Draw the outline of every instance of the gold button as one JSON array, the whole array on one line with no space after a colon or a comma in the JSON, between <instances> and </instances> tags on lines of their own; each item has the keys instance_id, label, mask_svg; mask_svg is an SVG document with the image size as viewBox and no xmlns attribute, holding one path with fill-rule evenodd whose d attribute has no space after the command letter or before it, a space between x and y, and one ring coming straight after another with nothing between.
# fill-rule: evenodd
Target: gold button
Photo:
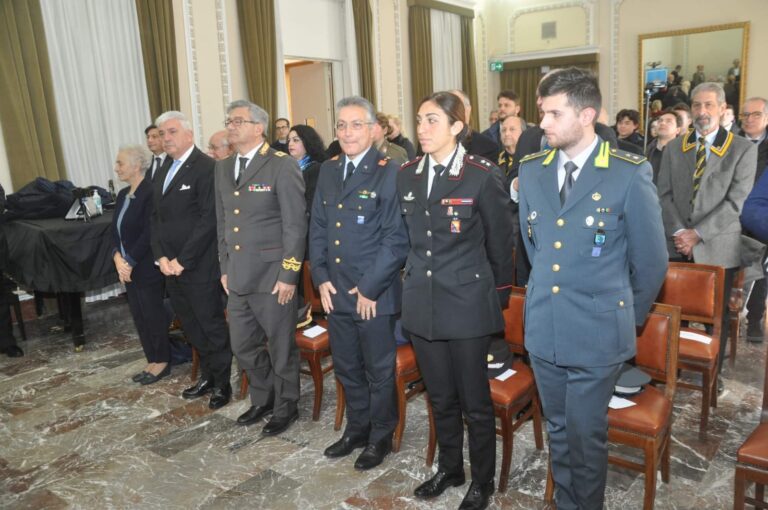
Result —
<instances>
[{"instance_id":1,"label":"gold button","mask_svg":"<svg viewBox=\"0 0 768 510\"><path fill-rule=\"evenodd\" d=\"M557 226L561 227L565 225L565 220L561 218L559 218L556 222Z\"/></svg>"},{"instance_id":2,"label":"gold button","mask_svg":"<svg viewBox=\"0 0 768 510\"><path fill-rule=\"evenodd\" d=\"M337 206L338 209L342 209L343 208L343 204L339 203Z\"/></svg>"},{"instance_id":3,"label":"gold button","mask_svg":"<svg viewBox=\"0 0 768 510\"><path fill-rule=\"evenodd\" d=\"M556 285L552 287L552 293L556 294L559 293L560 290L559 286Z\"/></svg>"},{"instance_id":4,"label":"gold button","mask_svg":"<svg viewBox=\"0 0 768 510\"><path fill-rule=\"evenodd\" d=\"M341 223L340 222L336 222L335 226L337 227L335 228L339 228L341 227Z\"/></svg>"},{"instance_id":5,"label":"gold button","mask_svg":"<svg viewBox=\"0 0 768 510\"><path fill-rule=\"evenodd\" d=\"M339 240L335 240L334 243L334 245L338 246L340 245L340 241Z\"/></svg>"},{"instance_id":6,"label":"gold button","mask_svg":"<svg viewBox=\"0 0 768 510\"><path fill-rule=\"evenodd\" d=\"M431 277L432 275L432 274L431 270L427 270L426 275L428 276L426 277Z\"/></svg>"},{"instance_id":7,"label":"gold button","mask_svg":"<svg viewBox=\"0 0 768 510\"><path fill-rule=\"evenodd\" d=\"M236 251L239 251L240 249L240 245L235 245L235 247L234 247Z\"/></svg>"},{"instance_id":8,"label":"gold button","mask_svg":"<svg viewBox=\"0 0 768 510\"><path fill-rule=\"evenodd\" d=\"M239 227L234 227L233 230L235 233L239 232Z\"/></svg>"},{"instance_id":9,"label":"gold button","mask_svg":"<svg viewBox=\"0 0 768 510\"><path fill-rule=\"evenodd\" d=\"M240 192L238 191L234 191L234 196L236 196L236 197L240 195Z\"/></svg>"},{"instance_id":10,"label":"gold button","mask_svg":"<svg viewBox=\"0 0 768 510\"><path fill-rule=\"evenodd\" d=\"M427 232L427 237L431 237L432 235L432 233L429 229Z\"/></svg>"},{"instance_id":11,"label":"gold button","mask_svg":"<svg viewBox=\"0 0 768 510\"><path fill-rule=\"evenodd\" d=\"M625 304L623 300L620 300L619 303L618 303L620 307L624 307Z\"/></svg>"},{"instance_id":12,"label":"gold button","mask_svg":"<svg viewBox=\"0 0 768 510\"><path fill-rule=\"evenodd\" d=\"M562 243L560 241L556 241L555 243L554 241L554 248L560 250L562 246Z\"/></svg>"},{"instance_id":13,"label":"gold button","mask_svg":"<svg viewBox=\"0 0 768 510\"><path fill-rule=\"evenodd\" d=\"M555 272L559 272L560 270L560 268L559 264L553 264L552 269Z\"/></svg>"},{"instance_id":14,"label":"gold button","mask_svg":"<svg viewBox=\"0 0 768 510\"><path fill-rule=\"evenodd\" d=\"M335 263L339 264L340 262L341 264L341 259L337 257L336 259L335 257Z\"/></svg>"},{"instance_id":15,"label":"gold button","mask_svg":"<svg viewBox=\"0 0 768 510\"><path fill-rule=\"evenodd\" d=\"M598 227L604 227L605 225L606 224L602 221L599 221L598 223Z\"/></svg>"},{"instance_id":16,"label":"gold button","mask_svg":"<svg viewBox=\"0 0 768 510\"><path fill-rule=\"evenodd\" d=\"M237 215L240 213L239 209L234 209L234 214Z\"/></svg>"},{"instance_id":17,"label":"gold button","mask_svg":"<svg viewBox=\"0 0 768 510\"><path fill-rule=\"evenodd\" d=\"M432 253L429 249L428 251L427 249L426 254L427 257L431 257Z\"/></svg>"}]
</instances>

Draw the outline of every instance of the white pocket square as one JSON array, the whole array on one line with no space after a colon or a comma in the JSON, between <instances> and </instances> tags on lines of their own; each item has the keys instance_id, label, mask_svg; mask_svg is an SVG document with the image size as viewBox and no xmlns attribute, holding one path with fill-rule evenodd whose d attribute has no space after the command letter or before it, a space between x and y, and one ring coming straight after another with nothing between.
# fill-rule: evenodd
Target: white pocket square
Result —
<instances>
[{"instance_id":1,"label":"white pocket square","mask_svg":"<svg viewBox=\"0 0 768 510\"><path fill-rule=\"evenodd\" d=\"M179 191L183 191L191 189L191 186L184 184L180 187Z\"/></svg>"}]
</instances>

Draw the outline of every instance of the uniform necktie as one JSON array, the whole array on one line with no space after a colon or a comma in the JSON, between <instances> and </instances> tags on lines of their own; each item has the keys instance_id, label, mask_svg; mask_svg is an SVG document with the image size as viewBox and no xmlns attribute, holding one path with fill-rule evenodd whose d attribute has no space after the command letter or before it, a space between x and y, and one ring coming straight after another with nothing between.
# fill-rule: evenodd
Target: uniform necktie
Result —
<instances>
[{"instance_id":1,"label":"uniform necktie","mask_svg":"<svg viewBox=\"0 0 768 510\"><path fill-rule=\"evenodd\" d=\"M571 161L567 161L564 166L564 169L566 173L565 178L563 185L560 190L560 202L562 207L571 191L574 183L573 174L578 168L576 164Z\"/></svg>"},{"instance_id":2,"label":"uniform necktie","mask_svg":"<svg viewBox=\"0 0 768 510\"><path fill-rule=\"evenodd\" d=\"M429 196L431 197L437 187L441 176L445 168L443 165L438 164L433 167L434 176L431 187Z\"/></svg>"},{"instance_id":3,"label":"uniform necktie","mask_svg":"<svg viewBox=\"0 0 768 510\"><path fill-rule=\"evenodd\" d=\"M177 170L180 165L181 161L177 160L174 160L172 165L164 181L163 188L163 194L165 194L176 173Z\"/></svg>"},{"instance_id":4,"label":"uniform necktie","mask_svg":"<svg viewBox=\"0 0 768 510\"><path fill-rule=\"evenodd\" d=\"M698 140L699 143L696 154L696 164L693 179L693 191L691 199L691 203L693 204L700 186L701 178L702 177L706 167L706 142L704 137L700 137Z\"/></svg>"},{"instance_id":5,"label":"uniform necktie","mask_svg":"<svg viewBox=\"0 0 768 510\"><path fill-rule=\"evenodd\" d=\"M239 186L241 176L242 176L245 171L248 158L246 157L240 157L239 160L240 163L239 166L235 180L235 184Z\"/></svg>"},{"instance_id":6,"label":"uniform necktie","mask_svg":"<svg viewBox=\"0 0 768 510\"><path fill-rule=\"evenodd\" d=\"M348 181L349 181L355 170L355 166L353 162L349 161L351 162L348 162L343 182L343 184L345 187Z\"/></svg>"}]
</instances>

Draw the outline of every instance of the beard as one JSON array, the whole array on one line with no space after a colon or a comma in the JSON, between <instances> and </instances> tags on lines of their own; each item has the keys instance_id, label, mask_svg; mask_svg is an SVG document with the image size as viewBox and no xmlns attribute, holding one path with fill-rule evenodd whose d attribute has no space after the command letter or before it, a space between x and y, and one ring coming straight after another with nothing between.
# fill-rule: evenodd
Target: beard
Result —
<instances>
[{"instance_id":1,"label":"beard","mask_svg":"<svg viewBox=\"0 0 768 510\"><path fill-rule=\"evenodd\" d=\"M711 131L718 124L715 119L708 115L698 115L694 120L694 125L699 132L706 131Z\"/></svg>"}]
</instances>

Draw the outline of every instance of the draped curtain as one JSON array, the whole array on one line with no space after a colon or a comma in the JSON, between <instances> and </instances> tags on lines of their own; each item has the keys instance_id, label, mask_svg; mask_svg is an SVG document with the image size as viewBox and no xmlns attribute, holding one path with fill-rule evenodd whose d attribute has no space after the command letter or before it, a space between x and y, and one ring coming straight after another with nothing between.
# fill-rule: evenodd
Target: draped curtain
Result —
<instances>
[{"instance_id":1,"label":"draped curtain","mask_svg":"<svg viewBox=\"0 0 768 510\"><path fill-rule=\"evenodd\" d=\"M179 87L177 61L175 43L175 35L172 3L165 0L135 0L143 59L145 79L149 102L151 118L154 119L165 111L180 110Z\"/></svg>"},{"instance_id":2,"label":"draped curtain","mask_svg":"<svg viewBox=\"0 0 768 510\"><path fill-rule=\"evenodd\" d=\"M135 0L112 0L108 2L94 2L90 0L41 0L41 8L49 55L60 131L69 178L76 186L98 185L106 188L109 179L115 179L113 169L116 152L119 146L126 143L144 143L143 131L150 115Z\"/></svg>"},{"instance_id":3,"label":"draped curtain","mask_svg":"<svg viewBox=\"0 0 768 510\"><path fill-rule=\"evenodd\" d=\"M462 65L461 24L459 15L439 10L431 10L430 14L432 61L433 91L462 89Z\"/></svg>"},{"instance_id":4,"label":"draped curtain","mask_svg":"<svg viewBox=\"0 0 768 510\"><path fill-rule=\"evenodd\" d=\"M38 176L53 180L66 179L65 160L60 139L46 36L39 0L0 0L0 117L14 190L18 189Z\"/></svg>"},{"instance_id":5,"label":"draped curtain","mask_svg":"<svg viewBox=\"0 0 768 510\"><path fill-rule=\"evenodd\" d=\"M372 15L369 0L353 0L352 4L353 8L353 12L357 58L360 83L360 95L375 104L376 102L375 79L372 36L373 38Z\"/></svg>"},{"instance_id":6,"label":"draped curtain","mask_svg":"<svg viewBox=\"0 0 768 510\"><path fill-rule=\"evenodd\" d=\"M415 111L421 101L434 91L433 83L431 33L430 8L413 5L409 7L409 25L410 59L413 107Z\"/></svg>"},{"instance_id":7,"label":"draped curtain","mask_svg":"<svg viewBox=\"0 0 768 510\"><path fill-rule=\"evenodd\" d=\"M247 88L250 100L266 110L273 122L278 116L278 99L277 95L278 81L276 23L274 0L237 0L237 9Z\"/></svg>"},{"instance_id":8,"label":"draped curtain","mask_svg":"<svg viewBox=\"0 0 768 510\"><path fill-rule=\"evenodd\" d=\"M461 26L461 66L462 88L469 97L471 104L476 106L472 109L471 116L471 125L474 130L479 130L478 92L476 72L476 64L474 48L473 18L466 16L461 16L460 20Z\"/></svg>"}]
</instances>

